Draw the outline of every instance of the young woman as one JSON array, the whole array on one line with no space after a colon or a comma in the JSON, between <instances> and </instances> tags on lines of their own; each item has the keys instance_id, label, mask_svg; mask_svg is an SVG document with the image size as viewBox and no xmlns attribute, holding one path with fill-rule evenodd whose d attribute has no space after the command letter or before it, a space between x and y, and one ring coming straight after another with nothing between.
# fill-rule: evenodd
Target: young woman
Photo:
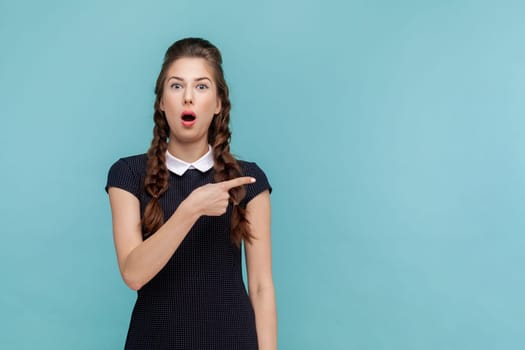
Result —
<instances>
[{"instance_id":1,"label":"young woman","mask_svg":"<svg viewBox=\"0 0 525 350\"><path fill-rule=\"evenodd\" d=\"M167 51L155 88L153 141L147 153L118 159L110 168L106 188L109 196L112 213L114 240L119 268L124 281L132 289L137 291L137 299L132 314L126 341L126 349L277 349L276 310L271 260L270 217L270 193L272 189L263 171L254 163L235 159L230 152L230 107L229 94L222 68L222 60L219 50L205 39L187 38L175 42ZM242 277L240 242L244 242L248 280L248 295Z\"/></svg>"}]
</instances>

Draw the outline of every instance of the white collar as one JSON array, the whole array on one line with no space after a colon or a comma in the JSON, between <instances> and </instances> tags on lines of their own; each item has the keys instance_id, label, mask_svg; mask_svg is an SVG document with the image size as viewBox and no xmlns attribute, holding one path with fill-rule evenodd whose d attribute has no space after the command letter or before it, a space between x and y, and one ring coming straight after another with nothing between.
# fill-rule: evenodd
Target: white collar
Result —
<instances>
[{"instance_id":1,"label":"white collar","mask_svg":"<svg viewBox=\"0 0 525 350\"><path fill-rule=\"evenodd\" d=\"M208 152L196 161L192 163L188 163L171 155L166 149L166 165L169 170L176 174L180 176L184 174L188 169L197 169L202 172L206 172L212 168L214 164L212 149L211 145L208 145Z\"/></svg>"}]
</instances>

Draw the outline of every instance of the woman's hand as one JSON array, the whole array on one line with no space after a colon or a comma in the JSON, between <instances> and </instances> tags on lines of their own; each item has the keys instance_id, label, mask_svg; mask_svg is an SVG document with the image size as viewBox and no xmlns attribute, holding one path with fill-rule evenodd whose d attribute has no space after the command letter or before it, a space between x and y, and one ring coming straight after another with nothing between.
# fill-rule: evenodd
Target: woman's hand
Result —
<instances>
[{"instance_id":1,"label":"woman's hand","mask_svg":"<svg viewBox=\"0 0 525 350\"><path fill-rule=\"evenodd\" d=\"M226 212L230 196L228 191L232 188L255 182L255 178L251 177L240 177L217 183L207 184L197 188L185 199L186 204L201 216L201 215L214 216L218 216L222 215Z\"/></svg>"}]
</instances>

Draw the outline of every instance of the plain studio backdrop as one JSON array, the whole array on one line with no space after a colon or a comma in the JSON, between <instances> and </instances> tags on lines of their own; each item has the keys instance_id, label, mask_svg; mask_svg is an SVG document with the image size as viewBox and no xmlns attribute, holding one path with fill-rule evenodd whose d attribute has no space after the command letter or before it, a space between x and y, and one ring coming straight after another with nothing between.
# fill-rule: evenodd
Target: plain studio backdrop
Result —
<instances>
[{"instance_id":1,"label":"plain studio backdrop","mask_svg":"<svg viewBox=\"0 0 525 350\"><path fill-rule=\"evenodd\" d=\"M0 140L2 199L0 206L2 238L0 261L0 348L6 349L122 349L136 293L126 288L119 275L113 244L109 202L104 187L109 166L120 157L146 152L152 137L153 88L165 50L175 40L188 36L206 37L221 49L232 101L232 151L240 158L258 162L272 183L274 271L278 309L280 349L510 350L525 349L525 97L525 5L520 1L124 1L1 1L0 6Z\"/></svg>"}]
</instances>

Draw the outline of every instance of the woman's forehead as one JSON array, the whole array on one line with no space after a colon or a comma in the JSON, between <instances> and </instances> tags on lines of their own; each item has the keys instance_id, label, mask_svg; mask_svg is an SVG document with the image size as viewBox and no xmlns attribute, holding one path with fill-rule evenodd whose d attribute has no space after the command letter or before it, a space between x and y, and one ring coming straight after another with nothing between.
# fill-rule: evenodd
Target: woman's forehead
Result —
<instances>
[{"instance_id":1,"label":"woman's forehead","mask_svg":"<svg viewBox=\"0 0 525 350\"><path fill-rule=\"evenodd\" d=\"M173 76L175 77L182 78L182 80L192 80L204 78L214 79L214 73L213 69L206 59L198 57L183 57L174 61L170 66L167 72L167 77L169 78Z\"/></svg>"}]
</instances>

